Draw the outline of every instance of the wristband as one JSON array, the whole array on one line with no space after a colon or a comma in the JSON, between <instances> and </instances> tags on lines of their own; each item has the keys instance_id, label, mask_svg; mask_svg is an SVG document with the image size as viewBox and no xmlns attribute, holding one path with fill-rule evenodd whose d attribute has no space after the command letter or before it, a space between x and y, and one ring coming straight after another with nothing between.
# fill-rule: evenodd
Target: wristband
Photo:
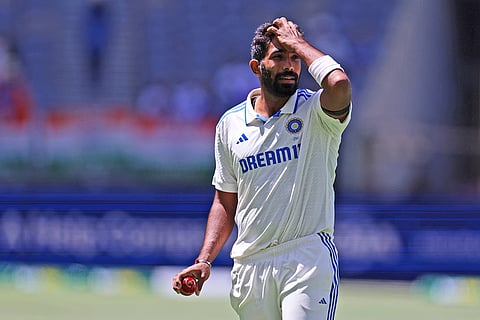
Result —
<instances>
[{"instance_id":1,"label":"wristband","mask_svg":"<svg viewBox=\"0 0 480 320\"><path fill-rule=\"evenodd\" d=\"M312 62L308 69L309 72L321 87L321 85L324 79L328 74L337 69L344 71L340 64L331 57L329 55L325 55L316 59L316 60Z\"/></svg>"},{"instance_id":2,"label":"wristband","mask_svg":"<svg viewBox=\"0 0 480 320\"><path fill-rule=\"evenodd\" d=\"M210 261L202 259L196 259L195 262L195 264L201 263L205 263L206 264L211 268L212 266Z\"/></svg>"}]
</instances>

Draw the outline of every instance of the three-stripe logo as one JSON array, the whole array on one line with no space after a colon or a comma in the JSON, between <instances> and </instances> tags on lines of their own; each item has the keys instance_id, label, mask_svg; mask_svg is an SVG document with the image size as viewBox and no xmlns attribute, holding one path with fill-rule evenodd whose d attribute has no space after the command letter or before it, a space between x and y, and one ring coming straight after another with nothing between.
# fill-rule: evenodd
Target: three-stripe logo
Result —
<instances>
[{"instance_id":1,"label":"three-stripe logo","mask_svg":"<svg viewBox=\"0 0 480 320\"><path fill-rule=\"evenodd\" d=\"M239 140L235 143L238 144L248 140L248 138L244 133L240 136Z\"/></svg>"}]
</instances>

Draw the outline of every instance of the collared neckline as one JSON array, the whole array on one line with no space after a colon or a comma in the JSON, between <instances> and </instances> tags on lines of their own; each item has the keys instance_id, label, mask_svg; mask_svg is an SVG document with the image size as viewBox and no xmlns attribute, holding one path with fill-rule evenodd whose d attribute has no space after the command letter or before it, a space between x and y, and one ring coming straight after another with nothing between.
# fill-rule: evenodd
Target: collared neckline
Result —
<instances>
[{"instance_id":1,"label":"collared neckline","mask_svg":"<svg viewBox=\"0 0 480 320\"><path fill-rule=\"evenodd\" d=\"M252 104L252 98L256 98L256 97L260 96L261 88L258 88L251 90L247 97L246 103L245 120L246 124L249 125L256 121L261 120L264 124L269 119L262 116L255 112L254 107ZM295 113L297 100L298 89L287 101L285 104L278 112L271 116L271 118L280 116L282 114L291 114Z\"/></svg>"}]
</instances>

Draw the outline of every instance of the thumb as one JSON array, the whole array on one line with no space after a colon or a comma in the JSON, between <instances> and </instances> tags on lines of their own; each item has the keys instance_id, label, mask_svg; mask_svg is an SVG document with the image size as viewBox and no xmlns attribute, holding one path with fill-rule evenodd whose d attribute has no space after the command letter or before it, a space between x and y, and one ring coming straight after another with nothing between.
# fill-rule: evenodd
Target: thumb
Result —
<instances>
[{"instance_id":1,"label":"thumb","mask_svg":"<svg viewBox=\"0 0 480 320\"><path fill-rule=\"evenodd\" d=\"M197 283L196 289L195 292L196 296L199 296L203 286L204 281L199 280Z\"/></svg>"}]
</instances>

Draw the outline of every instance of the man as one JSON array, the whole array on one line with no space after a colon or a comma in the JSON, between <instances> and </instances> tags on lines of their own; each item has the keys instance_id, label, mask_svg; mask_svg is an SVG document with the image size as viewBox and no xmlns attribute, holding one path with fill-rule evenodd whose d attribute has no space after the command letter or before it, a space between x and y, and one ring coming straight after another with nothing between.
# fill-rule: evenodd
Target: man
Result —
<instances>
[{"instance_id":1,"label":"man","mask_svg":"<svg viewBox=\"0 0 480 320\"><path fill-rule=\"evenodd\" d=\"M238 235L230 253L234 261L232 272L231 304L241 319L295 319L333 319L338 295L338 255L333 241L334 207L334 180L341 135L350 120L351 90L349 79L337 61L307 43L297 25L283 17L258 27L251 46L250 68L260 81L260 88L250 92L246 101L227 111L219 121L216 129L215 148L216 169L212 180L216 190L209 214L203 245L194 264L173 277L173 289L180 294L182 278L192 276L198 279L197 296L210 275L211 264L227 240L236 223ZM303 60L311 75L323 88L317 92L298 88L298 81Z\"/></svg>"}]
</instances>

